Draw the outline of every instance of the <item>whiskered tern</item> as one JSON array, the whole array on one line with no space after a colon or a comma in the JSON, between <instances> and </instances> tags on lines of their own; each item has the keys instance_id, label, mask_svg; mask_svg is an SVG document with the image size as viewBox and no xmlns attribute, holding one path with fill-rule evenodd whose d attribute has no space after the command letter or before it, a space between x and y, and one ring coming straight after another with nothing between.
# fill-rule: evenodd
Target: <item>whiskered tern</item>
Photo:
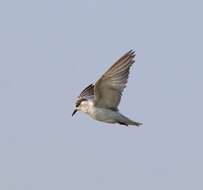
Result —
<instances>
[{"instance_id":1,"label":"whiskered tern","mask_svg":"<svg viewBox=\"0 0 203 190\"><path fill-rule=\"evenodd\" d=\"M130 68L135 61L135 51L131 50L125 54L112 65L102 76L95 84L91 84L84 89L78 97L76 104L75 109L72 115L73 116L77 111L81 111L89 115L94 119L102 122L111 123L116 123L127 126L130 125L134 125L138 126L142 124L142 123L132 120L121 114L118 109L118 106L121 100L122 93L127 84L129 73Z\"/></svg>"}]
</instances>

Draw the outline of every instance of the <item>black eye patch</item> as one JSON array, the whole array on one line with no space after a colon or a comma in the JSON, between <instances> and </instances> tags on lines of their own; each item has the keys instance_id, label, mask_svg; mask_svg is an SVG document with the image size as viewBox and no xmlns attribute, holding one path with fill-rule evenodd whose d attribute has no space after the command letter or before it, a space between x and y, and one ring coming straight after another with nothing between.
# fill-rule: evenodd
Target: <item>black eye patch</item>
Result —
<instances>
[{"instance_id":1,"label":"black eye patch","mask_svg":"<svg viewBox=\"0 0 203 190\"><path fill-rule=\"evenodd\" d=\"M82 101L86 101L86 99L84 98L77 100L76 105L77 108L81 103Z\"/></svg>"}]
</instances>

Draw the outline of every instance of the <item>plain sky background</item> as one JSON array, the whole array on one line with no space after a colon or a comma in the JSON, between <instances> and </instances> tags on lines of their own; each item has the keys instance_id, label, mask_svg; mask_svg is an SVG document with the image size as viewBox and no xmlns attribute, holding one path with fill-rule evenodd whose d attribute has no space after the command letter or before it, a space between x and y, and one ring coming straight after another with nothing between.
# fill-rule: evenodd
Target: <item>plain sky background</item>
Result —
<instances>
[{"instance_id":1,"label":"plain sky background","mask_svg":"<svg viewBox=\"0 0 203 190\"><path fill-rule=\"evenodd\" d=\"M176 0L166 1L100 0L32 0L2 0L0 4L0 190L7 190L102 190L152 190L181 190L203 190L203 98L203 14L201 1L184 1ZM73 110L76 97L84 87L96 81L106 69L124 53L131 49L136 50L137 56L136 62L131 70L128 86L125 90L120 107L122 113L145 124L141 128L133 127L129 128L97 122L82 113L78 113L72 119L71 114Z\"/></svg>"}]
</instances>

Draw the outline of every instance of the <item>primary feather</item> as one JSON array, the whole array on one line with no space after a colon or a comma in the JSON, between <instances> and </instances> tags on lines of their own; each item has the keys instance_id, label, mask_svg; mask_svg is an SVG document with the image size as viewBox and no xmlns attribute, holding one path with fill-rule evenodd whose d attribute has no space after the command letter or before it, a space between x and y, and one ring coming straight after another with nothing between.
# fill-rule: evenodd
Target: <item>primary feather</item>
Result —
<instances>
[{"instance_id":1,"label":"primary feather","mask_svg":"<svg viewBox=\"0 0 203 190\"><path fill-rule=\"evenodd\" d=\"M134 63L135 53L134 51L130 50L112 65L102 76L96 83L94 89L94 102L95 106L99 107L108 108L114 110L118 110L118 106L120 102L122 94L123 91L126 86L129 74L129 70L133 63Z\"/></svg>"}]
</instances>

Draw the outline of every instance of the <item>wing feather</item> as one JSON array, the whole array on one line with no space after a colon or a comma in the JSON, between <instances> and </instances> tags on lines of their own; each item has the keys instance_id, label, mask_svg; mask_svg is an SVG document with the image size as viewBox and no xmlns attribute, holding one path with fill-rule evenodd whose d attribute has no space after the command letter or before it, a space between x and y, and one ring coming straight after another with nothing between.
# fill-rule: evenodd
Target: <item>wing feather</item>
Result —
<instances>
[{"instance_id":1,"label":"wing feather","mask_svg":"<svg viewBox=\"0 0 203 190\"><path fill-rule=\"evenodd\" d=\"M77 99L76 103L76 107L78 107L82 101L90 99L93 99L94 97L94 86L95 85L91 84L87 86L80 94Z\"/></svg>"},{"instance_id":2,"label":"wing feather","mask_svg":"<svg viewBox=\"0 0 203 190\"><path fill-rule=\"evenodd\" d=\"M108 108L114 110L118 110L117 106L119 105L123 91L126 86L128 79L129 74L129 70L133 63L134 63L135 53L133 50L131 50L125 54L112 65L102 76L96 83L94 89L94 104L99 107L103 107Z\"/></svg>"},{"instance_id":3,"label":"wing feather","mask_svg":"<svg viewBox=\"0 0 203 190\"><path fill-rule=\"evenodd\" d=\"M94 95L94 86L95 85L91 84L89 85L82 91L78 97L78 98L86 96L90 96Z\"/></svg>"}]
</instances>

